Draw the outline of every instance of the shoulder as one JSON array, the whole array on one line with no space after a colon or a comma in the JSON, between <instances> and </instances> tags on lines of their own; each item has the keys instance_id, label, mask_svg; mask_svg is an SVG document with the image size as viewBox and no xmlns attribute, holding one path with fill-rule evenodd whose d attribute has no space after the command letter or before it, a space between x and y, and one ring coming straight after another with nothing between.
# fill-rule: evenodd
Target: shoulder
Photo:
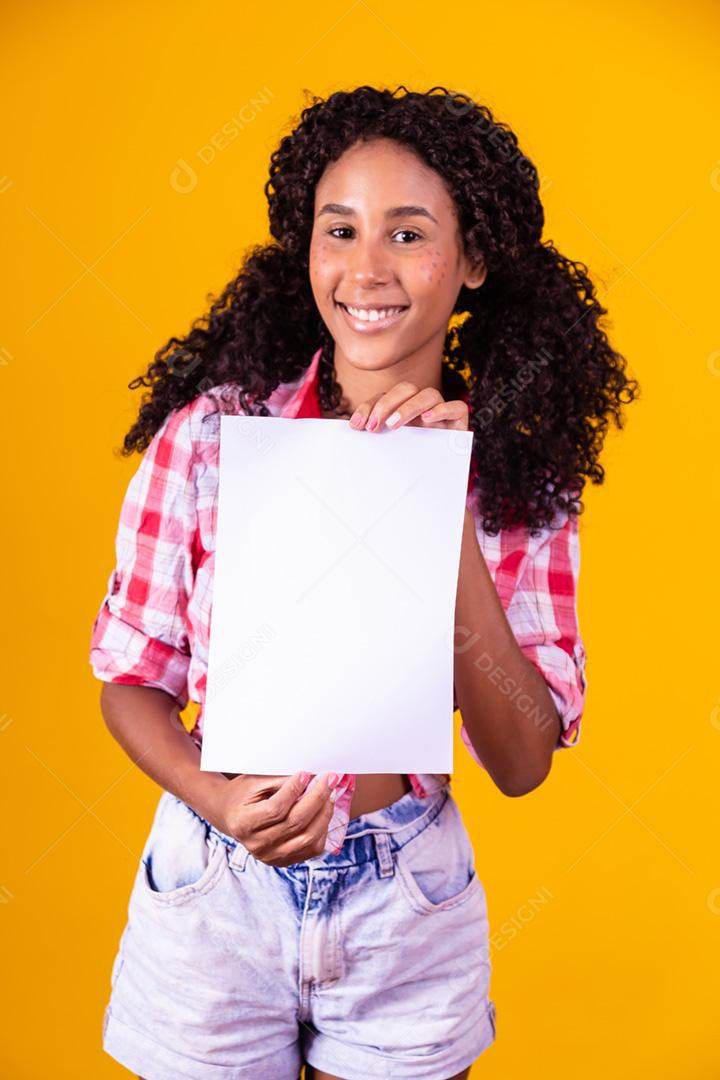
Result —
<instances>
[{"instance_id":1,"label":"shoulder","mask_svg":"<svg viewBox=\"0 0 720 1080\"><path fill-rule=\"evenodd\" d=\"M550 587L567 588L566 574L576 577L579 571L579 518L565 507L558 508L549 523L535 529L525 525L502 529L493 535L484 530L481 516L475 500L468 500L468 507L472 510L478 541L498 592L504 599L509 600L522 580L538 581L544 576Z\"/></svg>"},{"instance_id":2,"label":"shoulder","mask_svg":"<svg viewBox=\"0 0 720 1080\"><path fill-rule=\"evenodd\" d=\"M188 463L202 458L209 449L217 448L219 442L221 414L242 412L238 397L238 388L230 384L220 384L200 393L191 400L168 414L154 435L151 446L154 456L164 459L171 457L177 462L186 458Z\"/></svg>"},{"instance_id":3,"label":"shoulder","mask_svg":"<svg viewBox=\"0 0 720 1080\"><path fill-rule=\"evenodd\" d=\"M246 411L241 400L242 387L232 382L225 382L200 392L193 399L169 414L157 434L196 448L219 440L221 415L243 415ZM297 380L280 384L267 398L265 405L271 416L281 415L286 404L302 383L302 374Z\"/></svg>"},{"instance_id":4,"label":"shoulder","mask_svg":"<svg viewBox=\"0 0 720 1080\"><path fill-rule=\"evenodd\" d=\"M495 534L487 533L483 526L483 518L476 491L467 498L467 507L472 513L478 537L482 544L491 549L496 548L503 551L515 551L522 550L531 555L550 544L567 542L569 537L577 537L579 529L579 515L571 512L567 505L557 507L551 520L546 524L533 528L527 525L518 525L501 529ZM572 501L566 498L566 503Z\"/></svg>"},{"instance_id":5,"label":"shoulder","mask_svg":"<svg viewBox=\"0 0 720 1080\"><path fill-rule=\"evenodd\" d=\"M241 400L242 387L232 382L224 382L201 391L188 402L171 412L164 420L154 437L152 444L152 455L165 460L171 459L180 468L188 469L195 465L216 465L219 452L221 417L225 415L243 415L247 412ZM264 403L270 416L282 415L284 408L302 381L302 375L297 381L282 383L270 394Z\"/></svg>"},{"instance_id":6,"label":"shoulder","mask_svg":"<svg viewBox=\"0 0 720 1080\"><path fill-rule=\"evenodd\" d=\"M230 384L221 384L199 393L193 399L171 412L164 421L163 426L169 435L188 439L192 438L197 439L205 429L218 425L204 422L206 417L218 416L231 411L241 411L238 400L238 389Z\"/></svg>"}]
</instances>

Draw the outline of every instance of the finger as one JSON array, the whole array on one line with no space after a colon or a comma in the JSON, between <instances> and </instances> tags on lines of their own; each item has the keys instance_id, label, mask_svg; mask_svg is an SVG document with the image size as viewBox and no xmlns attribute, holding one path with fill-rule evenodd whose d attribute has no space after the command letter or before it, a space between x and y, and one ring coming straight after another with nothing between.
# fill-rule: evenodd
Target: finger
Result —
<instances>
[{"instance_id":1,"label":"finger","mask_svg":"<svg viewBox=\"0 0 720 1080\"><path fill-rule=\"evenodd\" d=\"M385 394L373 405L365 430L379 431L384 423L388 428L396 428L408 423L417 417L424 410L443 400L440 391L432 387L420 390L412 383L403 380Z\"/></svg>"},{"instance_id":2,"label":"finger","mask_svg":"<svg viewBox=\"0 0 720 1080\"><path fill-rule=\"evenodd\" d=\"M381 395L377 395L359 404L350 418L349 425L355 429L360 430L364 428L366 423L375 404Z\"/></svg>"},{"instance_id":3,"label":"finger","mask_svg":"<svg viewBox=\"0 0 720 1080\"><path fill-rule=\"evenodd\" d=\"M310 779L306 788L301 779L301 774L297 774L297 782L284 784L272 797L265 801L259 810L255 825L257 830L267 829L282 825L286 827L289 814L293 811L292 822L305 822L316 813L319 806L329 799L330 789L327 783L327 777L336 774L324 773L317 777Z\"/></svg>"},{"instance_id":4,"label":"finger","mask_svg":"<svg viewBox=\"0 0 720 1080\"><path fill-rule=\"evenodd\" d=\"M420 412L419 417L423 424L430 424L443 422L448 427L464 430L469 430L469 411L466 403L462 401L453 401L447 402L442 400L436 404Z\"/></svg>"},{"instance_id":5,"label":"finger","mask_svg":"<svg viewBox=\"0 0 720 1080\"><path fill-rule=\"evenodd\" d=\"M402 405L407 410L407 403L421 393L415 384L407 380L403 380L378 397L371 409L364 430L373 431L379 431L386 418L399 410Z\"/></svg>"},{"instance_id":6,"label":"finger","mask_svg":"<svg viewBox=\"0 0 720 1080\"><path fill-rule=\"evenodd\" d=\"M299 771L290 775L276 778L281 781L270 794L256 799L255 793L244 799L247 809L247 816L249 827L254 830L262 828L276 820L281 820L286 814L288 809L303 792L312 779L312 774Z\"/></svg>"},{"instance_id":7,"label":"finger","mask_svg":"<svg viewBox=\"0 0 720 1080\"><path fill-rule=\"evenodd\" d=\"M313 818L306 822L304 828L289 838L278 835L271 837L270 830L263 834L263 841L266 845L264 849L268 854L274 865L290 865L312 857L321 852L324 848L329 831L329 827L334 811L334 804L329 799L321 804Z\"/></svg>"},{"instance_id":8,"label":"finger","mask_svg":"<svg viewBox=\"0 0 720 1080\"><path fill-rule=\"evenodd\" d=\"M386 427L394 429L410 424L424 413L443 402L442 394L435 388L427 388L415 395L393 411L384 420Z\"/></svg>"},{"instance_id":9,"label":"finger","mask_svg":"<svg viewBox=\"0 0 720 1080\"><path fill-rule=\"evenodd\" d=\"M418 387L407 381L398 382L391 390L370 399L358 406L349 423L355 428L372 431L379 430L385 417L391 413L401 404L418 392Z\"/></svg>"},{"instance_id":10,"label":"finger","mask_svg":"<svg viewBox=\"0 0 720 1080\"><path fill-rule=\"evenodd\" d=\"M289 811L285 819L255 833L262 852L270 853L274 857L294 854L294 861L298 861L302 856L298 853L304 851L318 840L320 828L324 832L334 812L333 793L324 780L315 785L313 789L305 793Z\"/></svg>"},{"instance_id":11,"label":"finger","mask_svg":"<svg viewBox=\"0 0 720 1080\"><path fill-rule=\"evenodd\" d=\"M265 801L296 775L300 777L299 773L290 776L282 775L236 774L229 782L234 783L244 792L243 802L250 803Z\"/></svg>"}]
</instances>

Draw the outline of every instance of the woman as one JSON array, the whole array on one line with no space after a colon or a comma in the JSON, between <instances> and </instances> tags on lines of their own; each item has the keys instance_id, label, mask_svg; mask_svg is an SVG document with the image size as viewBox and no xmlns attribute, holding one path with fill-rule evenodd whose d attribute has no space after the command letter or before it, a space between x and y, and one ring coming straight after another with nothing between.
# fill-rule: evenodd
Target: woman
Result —
<instances>
[{"instance_id":1,"label":"woman","mask_svg":"<svg viewBox=\"0 0 720 1080\"><path fill-rule=\"evenodd\" d=\"M495 1007L490 998L487 908L470 841L446 775L395 774L268 777L199 772L214 566L219 417L224 412L348 420L361 438L409 425L475 431L456 603L455 683L464 744L505 795L521 795L545 780L555 750L577 741L586 688L584 647L577 627L578 519L584 482L604 479L598 458L610 418L622 425L621 407L638 392L598 322L603 313L585 269L541 240L543 216L536 169L518 149L515 135L467 97L436 88L423 94L362 88L315 101L272 156L268 194L273 245L254 249L203 322L159 350L145 377L130 385L153 388L125 440L124 451L147 450L121 507L116 567L92 632L91 663L103 687L102 710L112 733L136 763L164 789L136 876L105 1017L104 1049L148 1080L213 1076L296 1077L305 1061L307 1077L462 1078L495 1037ZM177 715L190 698L202 706L190 737Z\"/></svg>"}]
</instances>

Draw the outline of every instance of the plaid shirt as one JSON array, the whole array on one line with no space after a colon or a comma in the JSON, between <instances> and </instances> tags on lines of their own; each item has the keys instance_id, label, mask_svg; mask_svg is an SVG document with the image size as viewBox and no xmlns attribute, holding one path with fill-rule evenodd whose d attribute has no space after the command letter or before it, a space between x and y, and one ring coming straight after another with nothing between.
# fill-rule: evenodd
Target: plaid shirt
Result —
<instances>
[{"instance_id":1,"label":"plaid shirt","mask_svg":"<svg viewBox=\"0 0 720 1080\"><path fill-rule=\"evenodd\" d=\"M207 670L215 547L220 423L215 408L228 409L217 397L231 385L215 386L169 415L155 434L129 484L122 503L116 539L116 560L91 636L90 661L94 675L102 681L156 687L175 697L182 710L190 699L201 706L191 736L201 746ZM563 513L558 530L544 529L539 536L530 537L526 528L506 530L491 538L481 529L471 474L467 504L475 516L479 543L519 647L545 678L563 727L556 749L578 744L586 688L585 653L577 623L576 592L579 569L578 520ZM299 380L280 385L265 403L271 415L287 417L319 417L318 376L320 348ZM343 774L324 851L338 853L344 840L355 783L354 774ZM417 795L427 796L450 783L448 774L407 774ZM484 767L461 723L460 737L475 761ZM242 411L237 401L230 411Z\"/></svg>"}]
</instances>

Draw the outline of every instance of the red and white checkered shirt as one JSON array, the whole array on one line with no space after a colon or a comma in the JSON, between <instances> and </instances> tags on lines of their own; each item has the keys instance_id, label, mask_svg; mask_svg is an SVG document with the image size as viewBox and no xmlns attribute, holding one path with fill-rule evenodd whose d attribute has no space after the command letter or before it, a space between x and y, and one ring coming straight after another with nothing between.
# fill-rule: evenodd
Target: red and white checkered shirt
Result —
<instances>
[{"instance_id":1,"label":"red and white checkered shirt","mask_svg":"<svg viewBox=\"0 0 720 1080\"><path fill-rule=\"evenodd\" d=\"M102 681L156 687L172 695L183 709L191 699L200 706L191 737L201 746L207 670L215 550L220 426L217 397L228 383L208 391L169 415L155 434L129 484L122 503L116 540L116 562L91 634L90 662L95 676ZM481 527L470 476L467 505L476 517L478 541L520 649L545 678L563 727L556 749L578 744L586 687L584 646L578 630L576 594L579 569L578 519L564 514L537 537L530 537L526 528L501 531L496 537L488 536ZM265 403L271 415L287 417L321 417L318 392L319 348L303 377L280 385ZM337 853L343 845L355 783L354 774L343 774L324 851ZM408 774L413 790L420 796L428 796L450 781L447 774ZM484 768L461 723L460 737L475 761Z\"/></svg>"}]
</instances>

